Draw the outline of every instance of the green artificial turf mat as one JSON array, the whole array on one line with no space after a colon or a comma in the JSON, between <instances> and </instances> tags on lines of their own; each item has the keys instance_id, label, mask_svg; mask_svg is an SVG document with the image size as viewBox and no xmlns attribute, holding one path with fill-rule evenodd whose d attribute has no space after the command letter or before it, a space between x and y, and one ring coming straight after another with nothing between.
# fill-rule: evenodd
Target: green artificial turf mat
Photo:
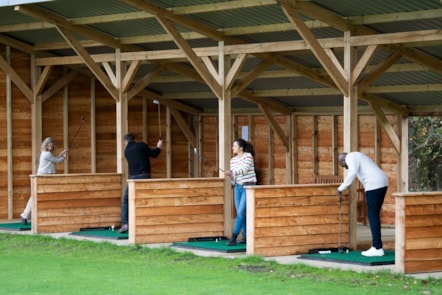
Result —
<instances>
[{"instance_id":1,"label":"green artificial turf mat","mask_svg":"<svg viewBox=\"0 0 442 295\"><path fill-rule=\"evenodd\" d=\"M0 223L0 230L17 231L27 231L31 230L31 223L29 222L28 221L27 225L24 225L20 222L17 222L13 223Z\"/></svg>"},{"instance_id":2,"label":"green artificial turf mat","mask_svg":"<svg viewBox=\"0 0 442 295\"><path fill-rule=\"evenodd\" d=\"M213 240L192 241L188 242L173 242L172 246L183 248L191 249L204 250L212 251L229 253L238 252L246 252L246 244L238 244L234 246L228 246L226 245L228 241L227 239L215 239Z\"/></svg>"},{"instance_id":3,"label":"green artificial turf mat","mask_svg":"<svg viewBox=\"0 0 442 295\"><path fill-rule=\"evenodd\" d=\"M99 238L106 239L121 240L128 239L128 232L122 233L118 233L118 229L111 230L109 226L105 228L89 229L86 228L79 231L70 233L70 235Z\"/></svg>"},{"instance_id":4,"label":"green artificial turf mat","mask_svg":"<svg viewBox=\"0 0 442 295\"><path fill-rule=\"evenodd\" d=\"M395 264L395 254L393 250L385 250L385 255L380 257L366 257L361 255L361 251L352 251L341 253L337 252L333 252L325 254L321 254L317 253L313 254L305 254L301 255L298 259L314 260L323 261L343 263L363 265L370 266Z\"/></svg>"}]
</instances>

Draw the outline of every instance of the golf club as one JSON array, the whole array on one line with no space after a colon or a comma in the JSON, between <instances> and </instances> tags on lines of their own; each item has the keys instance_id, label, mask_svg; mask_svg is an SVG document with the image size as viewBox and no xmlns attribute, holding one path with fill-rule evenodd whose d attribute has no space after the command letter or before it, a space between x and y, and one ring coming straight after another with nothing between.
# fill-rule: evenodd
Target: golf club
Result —
<instances>
[{"instance_id":1,"label":"golf club","mask_svg":"<svg viewBox=\"0 0 442 295\"><path fill-rule=\"evenodd\" d=\"M161 117L160 102L156 99L152 101L154 102L152 103L157 104L158 108L158 119L159 135L159 139L162 139L161 122Z\"/></svg>"},{"instance_id":2,"label":"golf club","mask_svg":"<svg viewBox=\"0 0 442 295\"><path fill-rule=\"evenodd\" d=\"M70 143L68 147L70 148L68 149L70 149L78 133L82 127L85 121L84 116L81 116L81 122L79 127L74 135L74 136Z\"/></svg>"},{"instance_id":3,"label":"golf club","mask_svg":"<svg viewBox=\"0 0 442 295\"><path fill-rule=\"evenodd\" d=\"M342 206L342 193L339 197L339 214L338 231L338 252L342 254L343 252L344 254L344 250L341 246L341 224Z\"/></svg>"},{"instance_id":4,"label":"golf club","mask_svg":"<svg viewBox=\"0 0 442 295\"><path fill-rule=\"evenodd\" d=\"M200 155L201 159L202 159L208 163L212 166L217 168L217 170L219 170L225 173L225 170L221 168L216 165L211 161L207 159L200 153ZM195 146L194 150L194 154L197 155L198 153L197 154L197 149Z\"/></svg>"}]
</instances>

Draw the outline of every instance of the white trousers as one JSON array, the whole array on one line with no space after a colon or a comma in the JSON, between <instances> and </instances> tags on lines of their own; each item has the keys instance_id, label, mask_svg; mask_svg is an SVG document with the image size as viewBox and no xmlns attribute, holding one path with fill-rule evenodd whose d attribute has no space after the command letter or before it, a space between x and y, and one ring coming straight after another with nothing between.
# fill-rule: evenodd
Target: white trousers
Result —
<instances>
[{"instance_id":1,"label":"white trousers","mask_svg":"<svg viewBox=\"0 0 442 295\"><path fill-rule=\"evenodd\" d=\"M22 214L21 212L21 217L26 219L29 220L31 219L32 203L32 196L31 196L28 201L26 206L23 212Z\"/></svg>"}]
</instances>

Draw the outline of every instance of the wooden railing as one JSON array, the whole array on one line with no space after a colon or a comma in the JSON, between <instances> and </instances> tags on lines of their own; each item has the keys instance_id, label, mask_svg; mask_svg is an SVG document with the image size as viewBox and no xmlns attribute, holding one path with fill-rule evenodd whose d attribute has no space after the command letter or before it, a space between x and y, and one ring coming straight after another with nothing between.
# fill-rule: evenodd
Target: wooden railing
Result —
<instances>
[{"instance_id":1,"label":"wooden railing","mask_svg":"<svg viewBox=\"0 0 442 295\"><path fill-rule=\"evenodd\" d=\"M403 273L410 273L442 271L442 192L424 192L420 193L396 193L392 194L396 197L396 209L395 216L396 220L395 255L395 263L397 271Z\"/></svg>"},{"instance_id":2,"label":"wooden railing","mask_svg":"<svg viewBox=\"0 0 442 295\"><path fill-rule=\"evenodd\" d=\"M122 178L121 174L109 174L62 174L40 175L31 175L31 183L33 199L32 220L32 233L40 233L72 232L84 227L96 227L116 225L120 224L122 186Z\"/></svg>"},{"instance_id":3,"label":"wooden railing","mask_svg":"<svg viewBox=\"0 0 442 295\"><path fill-rule=\"evenodd\" d=\"M187 178L185 179L162 179L128 180L129 190L129 243L141 244L186 241L190 238L224 236L224 179L218 178Z\"/></svg>"},{"instance_id":4,"label":"wooden railing","mask_svg":"<svg viewBox=\"0 0 442 295\"><path fill-rule=\"evenodd\" d=\"M339 205L339 199L336 195L336 185L328 184L313 184L309 185L287 185L283 186L261 185L247 187L247 254L251 255L274 256L280 256L307 253L310 249L325 248L337 248L339 238L342 246L348 247L348 195L344 192L341 209Z\"/></svg>"}]
</instances>

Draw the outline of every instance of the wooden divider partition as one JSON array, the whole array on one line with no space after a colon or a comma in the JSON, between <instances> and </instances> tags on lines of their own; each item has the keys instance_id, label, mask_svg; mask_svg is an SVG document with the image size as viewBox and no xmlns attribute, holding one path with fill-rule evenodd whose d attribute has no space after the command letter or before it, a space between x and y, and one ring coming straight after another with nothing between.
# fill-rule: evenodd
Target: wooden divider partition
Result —
<instances>
[{"instance_id":1,"label":"wooden divider partition","mask_svg":"<svg viewBox=\"0 0 442 295\"><path fill-rule=\"evenodd\" d=\"M395 216L396 220L395 251L395 263L397 271L403 273L414 273L438 271L442 271L442 192L420 192L416 193L394 193L396 200L396 207Z\"/></svg>"},{"instance_id":2,"label":"wooden divider partition","mask_svg":"<svg viewBox=\"0 0 442 295\"><path fill-rule=\"evenodd\" d=\"M182 241L186 241L190 238L224 236L224 178L189 178L177 179L170 179L128 180L129 190L129 243L143 244L152 243L166 243Z\"/></svg>"},{"instance_id":3,"label":"wooden divider partition","mask_svg":"<svg viewBox=\"0 0 442 295\"><path fill-rule=\"evenodd\" d=\"M341 247L348 247L349 236L348 225L348 195L343 193L342 208L339 207L339 199L336 195L337 184L313 184L309 185L260 185L247 187L247 255L281 256L307 253L310 249L329 248L338 248L340 235ZM339 218L341 209L341 223Z\"/></svg>"},{"instance_id":4,"label":"wooden divider partition","mask_svg":"<svg viewBox=\"0 0 442 295\"><path fill-rule=\"evenodd\" d=\"M44 233L67 232L77 231L81 228L92 227L100 227L120 224L122 187L122 178L121 174L104 174L62 174L40 175L31 175L31 180L33 200L32 219L32 233Z\"/></svg>"}]
</instances>

